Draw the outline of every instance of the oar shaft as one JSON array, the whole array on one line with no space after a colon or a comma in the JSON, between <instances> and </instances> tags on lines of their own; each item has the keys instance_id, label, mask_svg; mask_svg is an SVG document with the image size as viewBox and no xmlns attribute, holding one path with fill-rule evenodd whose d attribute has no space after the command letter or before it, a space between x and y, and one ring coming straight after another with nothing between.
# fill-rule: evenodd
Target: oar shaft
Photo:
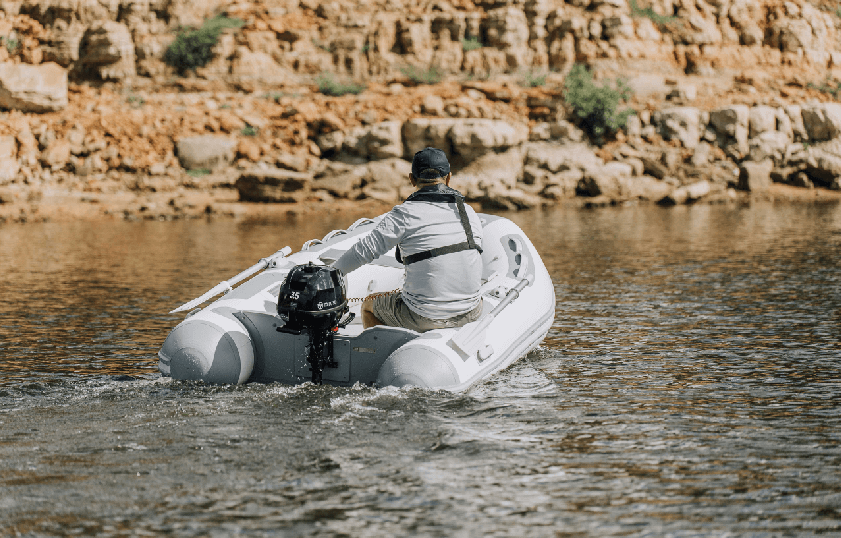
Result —
<instances>
[{"instance_id":1,"label":"oar shaft","mask_svg":"<svg viewBox=\"0 0 841 538\"><path fill-rule=\"evenodd\" d=\"M233 286L260 271L267 268L278 259L287 256L291 251L291 247L287 246L268 257L262 259L251 267L241 272L231 279L221 282L201 296L188 302L173 310L169 313L175 313L190 309L199 305L221 293L229 291Z\"/></svg>"}]
</instances>

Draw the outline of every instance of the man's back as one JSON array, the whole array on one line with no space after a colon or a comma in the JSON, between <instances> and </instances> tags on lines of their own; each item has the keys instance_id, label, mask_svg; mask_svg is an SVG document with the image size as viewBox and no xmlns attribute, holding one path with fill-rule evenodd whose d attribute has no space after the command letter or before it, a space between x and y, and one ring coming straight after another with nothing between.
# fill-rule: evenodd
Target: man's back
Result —
<instances>
[{"instance_id":1,"label":"man's back","mask_svg":"<svg viewBox=\"0 0 841 538\"><path fill-rule=\"evenodd\" d=\"M363 302L361 311L365 327L382 324L412 328L421 332L437 328L461 326L478 318L483 310L479 293L483 268L481 258L482 224L472 208L464 204L462 195L448 186L452 176L447 158L442 150L428 147L415 154L409 179L412 185L419 188L405 202L386 214L376 228L341 256L333 265L347 274L398 246L398 257L406 266L406 278L401 295L369 296Z\"/></svg>"},{"instance_id":2,"label":"man's back","mask_svg":"<svg viewBox=\"0 0 841 538\"><path fill-rule=\"evenodd\" d=\"M479 301L479 289L482 272L482 261L478 251L470 249L421 260L406 266L406 280L403 290L404 301L413 310L427 318L442 319L467 312L476 307ZM437 203L418 201L408 201L392 209L395 220L400 221L403 232L398 244L403 258L439 247L466 241L466 236L455 203ZM465 206L474 240L477 245L482 245L482 227L479 218L469 206Z\"/></svg>"}]
</instances>

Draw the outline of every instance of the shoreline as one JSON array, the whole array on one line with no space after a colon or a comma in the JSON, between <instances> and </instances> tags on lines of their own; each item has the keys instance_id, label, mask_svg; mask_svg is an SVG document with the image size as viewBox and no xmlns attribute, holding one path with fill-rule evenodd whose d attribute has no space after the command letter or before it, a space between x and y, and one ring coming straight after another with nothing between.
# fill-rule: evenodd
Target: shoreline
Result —
<instances>
[{"instance_id":1,"label":"shoreline","mask_svg":"<svg viewBox=\"0 0 841 538\"><path fill-rule=\"evenodd\" d=\"M391 209L395 204L376 199L319 201L311 200L289 203L240 202L236 189L215 189L211 191L186 189L172 192L136 192L96 193L55 189L43 189L35 199L0 202L0 224L13 224L57 222L153 221L191 220L210 217L245 221L254 220L278 220L294 216L307 216L327 211L362 216L379 215ZM841 203L841 191L818 188L808 189L773 183L766 192L755 193L732 191L730 198L699 201L695 204L710 204L727 203L743 205L758 202ZM658 206L655 202L635 200L619 202L577 197L531 210L574 209L590 209L612 206L647 205ZM481 204L471 203L478 212L483 210ZM497 212L498 208L483 208Z\"/></svg>"}]
</instances>

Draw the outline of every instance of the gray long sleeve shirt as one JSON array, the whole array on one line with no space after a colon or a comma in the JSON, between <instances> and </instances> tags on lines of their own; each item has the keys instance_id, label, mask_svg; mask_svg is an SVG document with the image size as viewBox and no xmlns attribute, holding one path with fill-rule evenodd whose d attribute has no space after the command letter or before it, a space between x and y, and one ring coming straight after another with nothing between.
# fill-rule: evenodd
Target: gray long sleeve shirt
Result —
<instances>
[{"instance_id":1,"label":"gray long sleeve shirt","mask_svg":"<svg viewBox=\"0 0 841 538\"><path fill-rule=\"evenodd\" d=\"M332 265L346 274L372 261L398 245L404 257L420 252L465 241L466 237L455 203L408 201L393 208L381 221L370 234L362 238ZM472 249L437 256L407 265L402 297L407 306L416 313L430 319L446 319L469 312L479 304L480 298L479 292L483 267L479 252ZM482 241L482 225L477 215L469 206L465 206L475 242L481 247Z\"/></svg>"}]
</instances>

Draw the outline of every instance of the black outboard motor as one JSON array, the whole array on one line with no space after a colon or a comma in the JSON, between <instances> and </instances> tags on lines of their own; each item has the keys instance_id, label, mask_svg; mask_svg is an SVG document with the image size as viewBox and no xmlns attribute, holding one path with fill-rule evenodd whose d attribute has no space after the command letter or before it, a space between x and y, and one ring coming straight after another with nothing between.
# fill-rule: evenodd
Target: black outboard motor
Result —
<instances>
[{"instance_id":1,"label":"black outboard motor","mask_svg":"<svg viewBox=\"0 0 841 538\"><path fill-rule=\"evenodd\" d=\"M322 373L324 368L335 368L339 365L333 360L333 333L339 326L343 327L353 319L352 313L344 320L340 320L348 311L345 283L341 270L328 266L310 264L294 266L289 272L279 291L278 306L279 317L285 321L285 325L276 330L294 334L308 334L309 342L307 358L312 372L312 383L322 384Z\"/></svg>"}]
</instances>

